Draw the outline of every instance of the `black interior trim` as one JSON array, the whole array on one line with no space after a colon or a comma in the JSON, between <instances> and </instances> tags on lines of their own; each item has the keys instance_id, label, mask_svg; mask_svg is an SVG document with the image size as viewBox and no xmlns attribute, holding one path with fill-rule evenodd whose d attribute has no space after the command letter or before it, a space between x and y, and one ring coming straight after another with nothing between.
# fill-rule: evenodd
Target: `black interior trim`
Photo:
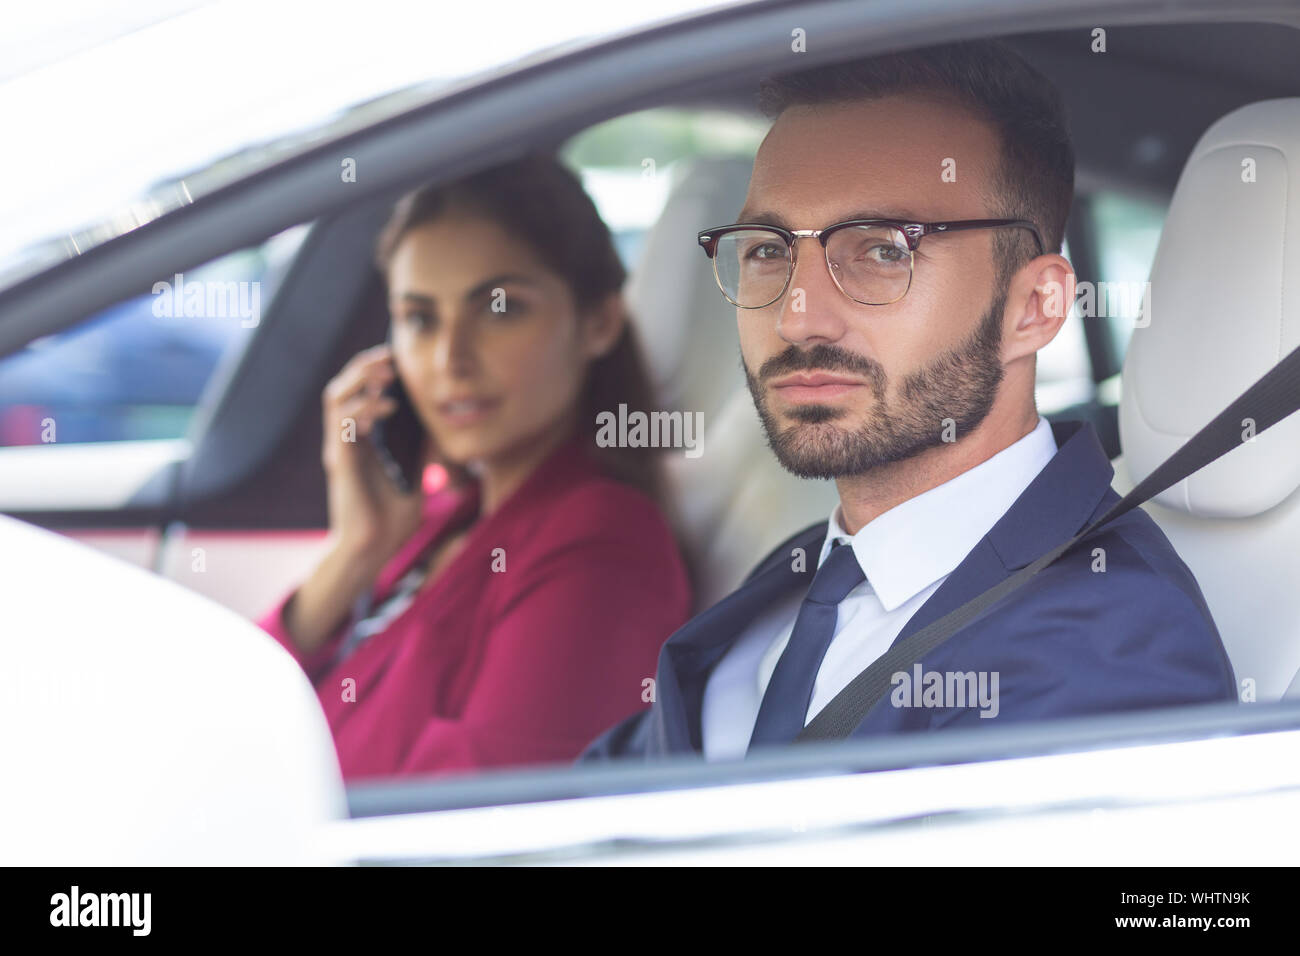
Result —
<instances>
[{"instance_id":1,"label":"black interior trim","mask_svg":"<svg viewBox=\"0 0 1300 956\"><path fill-rule=\"evenodd\" d=\"M348 212L317 222L229 383L196 430L194 455L181 466L175 511L190 527L317 528L326 526L325 479L320 460L322 433L319 395L328 381L354 353L383 340L387 318L381 280L371 264L374 239L391 209L390 197L362 202Z\"/></svg>"},{"instance_id":2,"label":"black interior trim","mask_svg":"<svg viewBox=\"0 0 1300 956\"><path fill-rule=\"evenodd\" d=\"M1096 283L1100 279L1099 250L1093 215L1093 198L1087 194L1076 194L1074 209L1067 225L1067 241L1069 245L1070 257L1078 282ZM1121 370L1116 354L1107 318L1081 318L1094 385L1104 381Z\"/></svg>"}]
</instances>

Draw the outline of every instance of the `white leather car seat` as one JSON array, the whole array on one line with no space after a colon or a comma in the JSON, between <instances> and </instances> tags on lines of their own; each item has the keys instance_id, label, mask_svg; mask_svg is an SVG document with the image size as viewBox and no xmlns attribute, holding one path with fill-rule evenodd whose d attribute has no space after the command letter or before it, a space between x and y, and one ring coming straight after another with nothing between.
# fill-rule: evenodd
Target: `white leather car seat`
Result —
<instances>
[{"instance_id":1,"label":"white leather car seat","mask_svg":"<svg viewBox=\"0 0 1300 956\"><path fill-rule=\"evenodd\" d=\"M1126 493L1300 342L1300 97L1259 102L1234 111L1213 124L1197 143L1177 184L1152 267L1149 325L1134 329L1123 367L1119 425L1123 455L1115 461L1117 490ZM1300 695L1300 414L1294 414L1163 493L1145 506L1197 577L1241 683L1252 680L1259 701Z\"/></svg>"},{"instance_id":2,"label":"white leather car seat","mask_svg":"<svg viewBox=\"0 0 1300 956\"><path fill-rule=\"evenodd\" d=\"M627 284L627 297L655 383L659 410L703 413L704 437L700 456L688 459L680 448L664 452L669 485L677 512L678 533L694 578L697 610L708 607L733 590L764 555L792 533L828 516L838 499L833 482L800 480L782 469L769 449L744 381L739 352L736 309L719 294L708 260L695 241L699 230L733 221L743 205L752 163L742 158L714 157L682 161L660 174L674 177L664 209L645 241L644 252Z\"/></svg>"}]
</instances>

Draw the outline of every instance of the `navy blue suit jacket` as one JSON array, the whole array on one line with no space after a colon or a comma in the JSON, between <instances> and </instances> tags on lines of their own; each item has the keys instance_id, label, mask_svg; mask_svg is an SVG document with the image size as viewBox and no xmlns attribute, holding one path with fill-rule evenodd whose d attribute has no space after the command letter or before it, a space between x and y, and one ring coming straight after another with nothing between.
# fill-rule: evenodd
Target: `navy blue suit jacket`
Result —
<instances>
[{"instance_id":1,"label":"navy blue suit jacket","mask_svg":"<svg viewBox=\"0 0 1300 956\"><path fill-rule=\"evenodd\" d=\"M923 672L999 672L999 712L995 718L982 718L978 707L902 707L885 695L854 730L853 738L890 733L1164 707L1236 698L1235 676L1210 613L1192 573L1149 515L1135 508L1098 531L921 660ZM733 594L686 623L667 640L659 655L654 705L608 730L585 750L579 761L702 752L701 703L709 672L751 621L793 589L808 589L828 526L824 521L793 536L768 555ZM904 626L895 644L1021 568L1082 529L1120 499L1111 486L1113 470L1090 423L1071 421L1051 425L1059 450L1018 499ZM792 552L802 547L810 567L796 572ZM1104 549L1105 570L1096 570L1095 548Z\"/></svg>"}]
</instances>

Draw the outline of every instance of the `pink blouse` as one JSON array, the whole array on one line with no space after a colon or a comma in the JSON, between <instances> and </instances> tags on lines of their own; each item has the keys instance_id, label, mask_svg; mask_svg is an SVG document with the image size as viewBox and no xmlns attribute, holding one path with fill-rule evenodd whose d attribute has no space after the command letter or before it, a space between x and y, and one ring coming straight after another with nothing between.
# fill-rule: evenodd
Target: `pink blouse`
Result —
<instances>
[{"instance_id":1,"label":"pink blouse","mask_svg":"<svg viewBox=\"0 0 1300 956\"><path fill-rule=\"evenodd\" d=\"M334 658L351 622L346 620L321 648L304 656L292 642L281 618L289 593L258 621L302 666L316 688L333 734L344 778L440 773L498 766L572 761L603 730L648 705L645 679L654 677L659 647L688 617L691 599L688 580L669 527L655 504L640 491L605 476L575 438L563 444L493 513L472 526L459 552L387 627L365 639L350 656L335 664ZM375 585L377 606L441 531L478 512L478 487L426 495L425 522L382 570Z\"/></svg>"}]
</instances>

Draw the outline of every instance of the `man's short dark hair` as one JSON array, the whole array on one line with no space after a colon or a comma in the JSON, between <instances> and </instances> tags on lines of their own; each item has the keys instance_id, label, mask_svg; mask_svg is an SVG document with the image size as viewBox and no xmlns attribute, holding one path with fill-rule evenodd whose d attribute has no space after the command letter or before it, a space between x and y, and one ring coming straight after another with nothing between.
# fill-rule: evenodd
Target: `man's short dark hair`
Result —
<instances>
[{"instance_id":1,"label":"man's short dark hair","mask_svg":"<svg viewBox=\"0 0 1300 956\"><path fill-rule=\"evenodd\" d=\"M991 124L1001 140L1001 155L990 201L992 217L1029 219L1040 227L1048 252L1060 251L1074 189L1074 158L1064 106L1058 90L1014 51L998 41L983 40L944 45L811 69L762 80L758 96L759 108L772 120L789 106L822 105L911 93L928 93L947 97ZM1038 252L1029 230L995 230L994 254L1000 266L1000 285Z\"/></svg>"}]
</instances>

